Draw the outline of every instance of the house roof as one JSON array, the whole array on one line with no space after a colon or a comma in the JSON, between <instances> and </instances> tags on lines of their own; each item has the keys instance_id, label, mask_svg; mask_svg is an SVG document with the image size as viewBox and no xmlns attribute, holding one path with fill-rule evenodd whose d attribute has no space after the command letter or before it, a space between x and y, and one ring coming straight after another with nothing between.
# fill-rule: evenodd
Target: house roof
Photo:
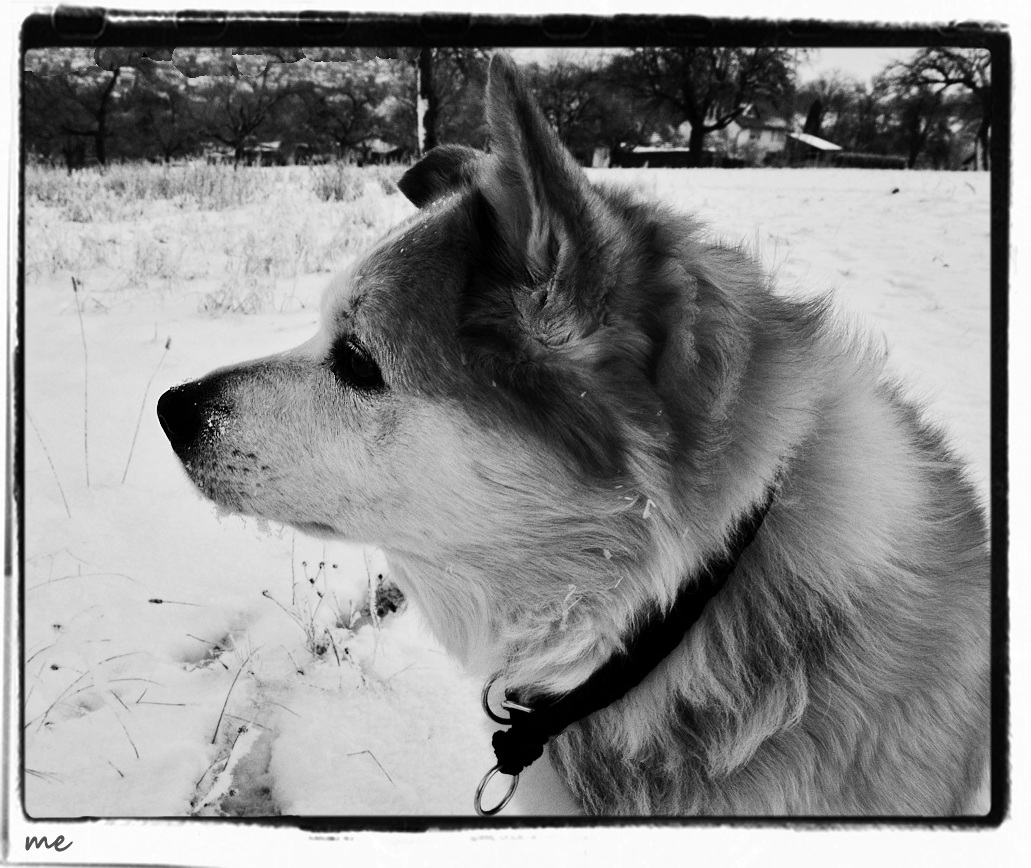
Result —
<instances>
[{"instance_id":1,"label":"house roof","mask_svg":"<svg viewBox=\"0 0 1031 868\"><path fill-rule=\"evenodd\" d=\"M365 144L365 148L372 153L379 153L384 154L396 150L398 146L379 138L371 138Z\"/></svg>"},{"instance_id":2,"label":"house roof","mask_svg":"<svg viewBox=\"0 0 1031 868\"><path fill-rule=\"evenodd\" d=\"M662 146L642 146L638 145L631 148L631 152L636 153L690 153L690 148L684 147Z\"/></svg>"},{"instance_id":3,"label":"house roof","mask_svg":"<svg viewBox=\"0 0 1031 868\"><path fill-rule=\"evenodd\" d=\"M735 119L734 123L744 129L771 130L785 130L788 125L786 121L780 118L772 118L767 121L752 117L747 117L742 115Z\"/></svg>"},{"instance_id":4,"label":"house roof","mask_svg":"<svg viewBox=\"0 0 1031 868\"><path fill-rule=\"evenodd\" d=\"M788 133L789 137L822 151L841 151L842 147L833 143L810 134L802 133Z\"/></svg>"}]
</instances>

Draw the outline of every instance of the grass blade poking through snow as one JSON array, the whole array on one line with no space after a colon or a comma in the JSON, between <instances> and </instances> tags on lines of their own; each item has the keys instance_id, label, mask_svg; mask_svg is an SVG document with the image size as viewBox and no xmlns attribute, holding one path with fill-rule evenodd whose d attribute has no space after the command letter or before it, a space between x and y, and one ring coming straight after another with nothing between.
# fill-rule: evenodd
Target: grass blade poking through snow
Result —
<instances>
[{"instance_id":1,"label":"grass blade poking through snow","mask_svg":"<svg viewBox=\"0 0 1031 868\"><path fill-rule=\"evenodd\" d=\"M366 754L372 758L372 759L380 769L390 783L396 788L396 785L392 779L372 752L366 749L354 752L347 753L348 757Z\"/></svg>"},{"instance_id":2,"label":"grass blade poking through snow","mask_svg":"<svg viewBox=\"0 0 1031 868\"><path fill-rule=\"evenodd\" d=\"M78 291L80 286L73 275L71 279L77 313L79 318L84 354L84 452L86 487L90 488L88 445L88 354L81 308Z\"/></svg>"},{"instance_id":3,"label":"grass blade poking through snow","mask_svg":"<svg viewBox=\"0 0 1031 868\"><path fill-rule=\"evenodd\" d=\"M65 508L69 518L71 518L70 509L54 465L41 434L34 420L32 419L31 414L26 413L30 423L38 438L48 463L53 474Z\"/></svg>"},{"instance_id":4,"label":"grass blade poking through snow","mask_svg":"<svg viewBox=\"0 0 1031 868\"><path fill-rule=\"evenodd\" d=\"M212 737L211 744L215 744L222 720L225 715L229 699L231 694L240 675L246 667L254 653L258 649L254 649L247 657L234 677L227 694Z\"/></svg>"},{"instance_id":5,"label":"grass blade poking through snow","mask_svg":"<svg viewBox=\"0 0 1031 868\"><path fill-rule=\"evenodd\" d=\"M171 342L171 337L167 338L164 351L145 388L135 429L131 444L125 469L120 484L124 484L128 472L146 404L147 395L155 377L169 351Z\"/></svg>"}]
</instances>

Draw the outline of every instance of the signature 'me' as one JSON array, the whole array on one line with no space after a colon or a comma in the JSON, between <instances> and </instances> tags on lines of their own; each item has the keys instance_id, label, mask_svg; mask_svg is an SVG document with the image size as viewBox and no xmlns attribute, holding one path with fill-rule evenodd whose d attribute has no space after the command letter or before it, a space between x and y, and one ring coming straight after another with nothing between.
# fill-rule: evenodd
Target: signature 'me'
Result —
<instances>
[{"instance_id":1,"label":"signature 'me'","mask_svg":"<svg viewBox=\"0 0 1031 868\"><path fill-rule=\"evenodd\" d=\"M37 838L36 836L26 836L25 846L26 852L34 847L37 851L41 847L48 849L53 849L58 852L62 852L66 850L73 844L72 840L65 843L65 839L63 835L59 835L51 844L46 835Z\"/></svg>"}]
</instances>

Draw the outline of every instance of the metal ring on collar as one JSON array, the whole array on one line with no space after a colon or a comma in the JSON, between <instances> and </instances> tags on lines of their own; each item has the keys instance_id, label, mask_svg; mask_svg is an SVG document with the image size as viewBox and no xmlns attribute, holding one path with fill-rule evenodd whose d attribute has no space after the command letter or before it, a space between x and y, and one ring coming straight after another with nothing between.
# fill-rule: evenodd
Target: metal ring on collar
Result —
<instances>
[{"instance_id":1,"label":"metal ring on collar","mask_svg":"<svg viewBox=\"0 0 1031 868\"><path fill-rule=\"evenodd\" d=\"M474 807L478 815L486 817L495 815L505 808L515 794L519 780L519 774L513 775L511 783L505 796L498 805L490 809L483 809L482 804L482 795L487 785L494 776L500 772L500 764L496 764L482 779L477 789L474 802Z\"/></svg>"}]
</instances>

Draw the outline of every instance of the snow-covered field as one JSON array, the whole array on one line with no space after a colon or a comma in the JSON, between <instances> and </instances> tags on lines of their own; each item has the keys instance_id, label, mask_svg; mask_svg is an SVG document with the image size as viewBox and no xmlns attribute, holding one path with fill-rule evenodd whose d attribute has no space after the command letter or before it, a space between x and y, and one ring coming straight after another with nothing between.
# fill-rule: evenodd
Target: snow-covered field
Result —
<instances>
[{"instance_id":1,"label":"snow-covered field","mask_svg":"<svg viewBox=\"0 0 1031 868\"><path fill-rule=\"evenodd\" d=\"M400 195L389 195L382 172L363 175L351 201L323 202L313 193L310 169L245 169L231 182L200 166L194 187L169 185L171 198L145 198L149 186L101 185L96 175L28 172L25 212L24 651L23 668L25 807L32 817L314 814L471 814L475 784L493 763L488 726L479 709L479 686L453 667L410 608L379 618L369 611L369 588L388 567L376 551L314 541L290 530L222 517L193 491L158 426L153 406L164 388L224 364L285 349L306 339L316 326L320 289L361 247L412 209ZM596 177L629 183L703 217L725 238L750 245L788 293L833 293L840 307L886 339L894 366L951 432L987 502L989 471L989 177L983 174L835 171L600 170Z\"/></svg>"}]
</instances>

